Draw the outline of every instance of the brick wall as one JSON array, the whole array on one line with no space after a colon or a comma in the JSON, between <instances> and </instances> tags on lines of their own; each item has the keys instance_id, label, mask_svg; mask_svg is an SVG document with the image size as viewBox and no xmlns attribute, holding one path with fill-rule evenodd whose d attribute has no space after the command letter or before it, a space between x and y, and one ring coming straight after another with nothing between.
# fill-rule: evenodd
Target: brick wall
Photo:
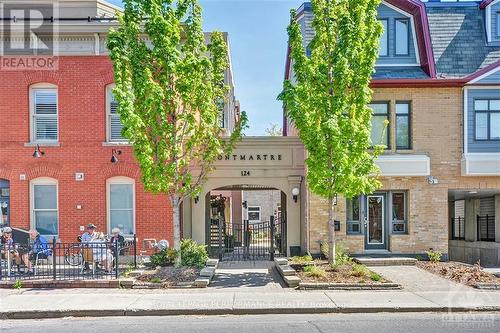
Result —
<instances>
[{"instance_id":1,"label":"brick wall","mask_svg":"<svg viewBox=\"0 0 500 333\"><path fill-rule=\"evenodd\" d=\"M166 238L172 242L172 212L166 196L146 193L140 180L140 172L135 162L131 146L106 146L102 144L106 141L106 123L105 90L107 85L113 82L113 74L110 60L104 56L71 56L59 58L59 69L55 71L0 71L0 177L10 181L11 201L10 218L12 226L29 228L30 222L29 184L31 179L39 177L51 177L58 180L59 198L59 220L60 236L63 241L73 241L80 232L79 227L91 223L96 224L101 231L106 231L106 180L111 177L122 176L133 178L136 184L136 232L140 238ZM36 83L51 83L58 86L59 102L59 147L41 147L46 156L36 159L32 157L34 147L25 145L30 142L29 107L29 87ZM123 150L116 165L110 163L112 148ZM81 182L75 181L75 172L84 172L85 180ZM26 174L26 180L20 180L20 174ZM77 210L76 205L81 205L83 209Z\"/></svg>"},{"instance_id":2,"label":"brick wall","mask_svg":"<svg viewBox=\"0 0 500 333\"><path fill-rule=\"evenodd\" d=\"M461 88L422 88L416 89L402 88L400 89L375 89L373 101L390 101L391 124L390 129L391 147L395 147L395 101L412 101L412 128L413 150L397 151L394 148L386 153L415 154L427 154L431 160L431 174L439 180L438 185L429 185L425 177L381 177L383 185L382 190L407 190L409 207L408 235L390 235L389 248L392 252L407 253L421 253L430 248L444 252L448 252L448 189L485 189L500 188L500 177L462 177L460 167L463 134L462 121L463 96ZM328 240L327 222L328 218L327 201L310 194L309 226L310 248L311 253L319 253L319 242ZM345 199L338 199L337 216L341 221L341 231L337 232L337 236L351 252L364 252L364 237L357 235L346 235L345 222Z\"/></svg>"}]
</instances>

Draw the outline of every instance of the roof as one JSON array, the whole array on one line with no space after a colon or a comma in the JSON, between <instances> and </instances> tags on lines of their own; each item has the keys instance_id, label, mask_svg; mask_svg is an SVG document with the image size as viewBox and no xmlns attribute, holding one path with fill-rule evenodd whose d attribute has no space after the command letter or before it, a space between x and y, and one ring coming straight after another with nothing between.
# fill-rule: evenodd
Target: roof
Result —
<instances>
[{"instance_id":1,"label":"roof","mask_svg":"<svg viewBox=\"0 0 500 333\"><path fill-rule=\"evenodd\" d=\"M430 77L421 67L411 66L382 67L378 66L380 67L376 67L376 72L372 75L373 79L395 79L399 78L412 79L426 79Z\"/></svg>"},{"instance_id":2,"label":"roof","mask_svg":"<svg viewBox=\"0 0 500 333\"><path fill-rule=\"evenodd\" d=\"M451 4L442 3L438 6L428 6L426 8L437 74L437 78L463 78L476 72L496 62L500 61L500 45L496 46L489 46L486 41L485 24L482 11L477 3L472 3L467 6L458 6Z\"/></svg>"}]
</instances>

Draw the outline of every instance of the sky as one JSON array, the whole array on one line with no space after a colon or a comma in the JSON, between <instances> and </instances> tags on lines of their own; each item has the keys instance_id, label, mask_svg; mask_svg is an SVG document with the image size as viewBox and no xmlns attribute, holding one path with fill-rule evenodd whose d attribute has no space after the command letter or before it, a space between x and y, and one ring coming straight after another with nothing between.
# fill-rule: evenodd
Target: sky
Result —
<instances>
[{"instance_id":1,"label":"sky","mask_svg":"<svg viewBox=\"0 0 500 333\"><path fill-rule=\"evenodd\" d=\"M265 129L269 127L271 123L282 125L282 105L276 98L280 92L283 84L287 44L286 30L290 17L290 9L299 7L305 0L200 0L203 10L204 31L211 31L215 30L229 32L229 37L236 98L240 100L242 110L247 112L250 128L245 131L245 135L265 135ZM107 0L112 3L121 5L121 0Z\"/></svg>"}]
</instances>

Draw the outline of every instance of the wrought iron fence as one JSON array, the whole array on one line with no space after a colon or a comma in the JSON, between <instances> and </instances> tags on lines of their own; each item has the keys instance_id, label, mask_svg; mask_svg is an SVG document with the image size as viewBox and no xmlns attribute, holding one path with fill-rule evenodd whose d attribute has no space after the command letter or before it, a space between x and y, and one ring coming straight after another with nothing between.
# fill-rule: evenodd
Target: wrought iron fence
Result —
<instances>
[{"instance_id":1,"label":"wrought iron fence","mask_svg":"<svg viewBox=\"0 0 500 333\"><path fill-rule=\"evenodd\" d=\"M38 248L38 252L29 244L14 243L10 245L1 245L0 250L1 254L0 261L0 280L90 280L115 279L119 277L120 265L125 263L124 259L132 257L131 265L137 266L137 247L136 236L133 240L117 241L95 241L88 243L60 243L53 239L46 248Z\"/></svg>"},{"instance_id":2,"label":"wrought iron fence","mask_svg":"<svg viewBox=\"0 0 500 333\"><path fill-rule=\"evenodd\" d=\"M477 217L477 240L480 241L494 242L495 240L495 216L489 215L477 216Z\"/></svg>"},{"instance_id":3,"label":"wrought iron fence","mask_svg":"<svg viewBox=\"0 0 500 333\"><path fill-rule=\"evenodd\" d=\"M457 218L451 218L451 239L454 240L465 240L465 220L462 216Z\"/></svg>"}]
</instances>

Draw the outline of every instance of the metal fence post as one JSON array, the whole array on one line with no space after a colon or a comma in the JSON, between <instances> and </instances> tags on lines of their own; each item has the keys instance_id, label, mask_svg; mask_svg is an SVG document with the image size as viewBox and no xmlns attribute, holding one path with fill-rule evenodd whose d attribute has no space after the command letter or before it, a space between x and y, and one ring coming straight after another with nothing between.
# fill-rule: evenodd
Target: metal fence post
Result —
<instances>
[{"instance_id":1,"label":"metal fence post","mask_svg":"<svg viewBox=\"0 0 500 333\"><path fill-rule=\"evenodd\" d=\"M56 237L53 237L52 244L52 256L53 274L53 280L56 280L57 276L57 269L56 264L57 266L56 244Z\"/></svg>"},{"instance_id":2,"label":"metal fence post","mask_svg":"<svg viewBox=\"0 0 500 333\"><path fill-rule=\"evenodd\" d=\"M274 229L275 225L274 216L270 216L270 242L271 240L270 249L270 260L273 261L274 261L275 250L274 245L274 233L275 233Z\"/></svg>"},{"instance_id":3,"label":"metal fence post","mask_svg":"<svg viewBox=\"0 0 500 333\"><path fill-rule=\"evenodd\" d=\"M137 268L137 236L138 235L134 234L134 239L133 243L134 247L134 268Z\"/></svg>"},{"instance_id":4,"label":"metal fence post","mask_svg":"<svg viewBox=\"0 0 500 333\"><path fill-rule=\"evenodd\" d=\"M223 224L222 217L219 217L218 221L219 241L219 260L222 261L223 255Z\"/></svg>"},{"instance_id":5,"label":"metal fence post","mask_svg":"<svg viewBox=\"0 0 500 333\"><path fill-rule=\"evenodd\" d=\"M118 238L115 238L114 243L114 247L115 265L115 278L118 279L119 260L118 242Z\"/></svg>"}]
</instances>

